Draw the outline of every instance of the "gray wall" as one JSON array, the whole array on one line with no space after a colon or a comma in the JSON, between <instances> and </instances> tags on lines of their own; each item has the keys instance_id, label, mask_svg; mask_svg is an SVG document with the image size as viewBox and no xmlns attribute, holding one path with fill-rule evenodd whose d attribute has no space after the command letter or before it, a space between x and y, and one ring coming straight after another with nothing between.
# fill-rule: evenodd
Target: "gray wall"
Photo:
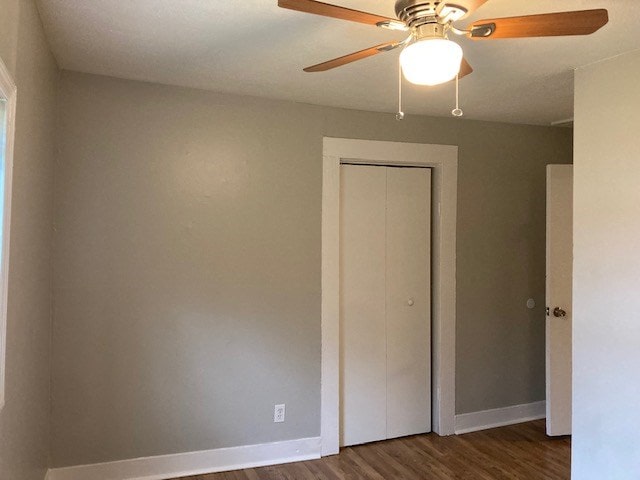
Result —
<instances>
[{"instance_id":1,"label":"gray wall","mask_svg":"<svg viewBox=\"0 0 640 480\"><path fill-rule=\"evenodd\" d=\"M51 261L53 178L54 171L56 97L58 70L44 38L40 21L34 3L29 0L0 0L0 56L8 67L18 88L11 228L6 370L6 403L0 414L0 479L5 480L43 480L48 463L49 444L51 297Z\"/></svg>"},{"instance_id":2,"label":"gray wall","mask_svg":"<svg viewBox=\"0 0 640 480\"><path fill-rule=\"evenodd\" d=\"M632 480L640 478L640 345L640 254L640 141L637 133L640 123L640 91L637 80L640 75L640 50L580 69L576 73L575 104L574 231L573 416L573 480L605 479Z\"/></svg>"},{"instance_id":3,"label":"gray wall","mask_svg":"<svg viewBox=\"0 0 640 480\"><path fill-rule=\"evenodd\" d=\"M453 144L460 146L458 250L457 411L462 413L544 399L544 263L545 164L571 162L572 138L569 130L417 117L398 123L392 115L342 110L224 95L64 72L61 83L59 146L55 199L52 457L55 467L319 435L320 343L320 252L322 136ZM273 404L287 403L287 422L272 424ZM530 312L524 304L531 296L539 306Z\"/></svg>"}]
</instances>

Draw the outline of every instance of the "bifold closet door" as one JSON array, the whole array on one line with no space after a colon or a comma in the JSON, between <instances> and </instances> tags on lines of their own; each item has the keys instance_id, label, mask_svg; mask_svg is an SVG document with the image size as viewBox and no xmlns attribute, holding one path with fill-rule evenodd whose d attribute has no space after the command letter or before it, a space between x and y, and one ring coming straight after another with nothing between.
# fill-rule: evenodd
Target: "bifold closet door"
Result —
<instances>
[{"instance_id":1,"label":"bifold closet door","mask_svg":"<svg viewBox=\"0 0 640 480\"><path fill-rule=\"evenodd\" d=\"M386 239L386 287L387 377L387 438L391 438L427 432L431 430L431 361L430 290L431 170L422 168L385 168L387 172Z\"/></svg>"},{"instance_id":2,"label":"bifold closet door","mask_svg":"<svg viewBox=\"0 0 640 480\"><path fill-rule=\"evenodd\" d=\"M385 280L385 251L386 169L381 167L345 165L341 167L340 274L340 363L341 367L340 386L341 445L351 445L374 441L386 438L386 333L385 308L386 299Z\"/></svg>"},{"instance_id":3,"label":"bifold closet door","mask_svg":"<svg viewBox=\"0 0 640 480\"><path fill-rule=\"evenodd\" d=\"M430 431L430 190L431 178L429 169L342 165L341 170L340 279L341 301L340 320L341 410L341 445L352 445Z\"/></svg>"}]
</instances>

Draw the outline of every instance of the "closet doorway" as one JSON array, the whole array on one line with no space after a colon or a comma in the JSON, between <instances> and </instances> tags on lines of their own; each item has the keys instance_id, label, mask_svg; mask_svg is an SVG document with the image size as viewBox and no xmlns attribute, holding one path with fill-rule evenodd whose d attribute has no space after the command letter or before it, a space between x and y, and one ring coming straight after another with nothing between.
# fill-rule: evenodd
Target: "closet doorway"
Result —
<instances>
[{"instance_id":1,"label":"closet doorway","mask_svg":"<svg viewBox=\"0 0 640 480\"><path fill-rule=\"evenodd\" d=\"M322 226L321 391L321 456L337 454L344 440L341 436L341 350L341 290L340 265L343 254L341 250L341 191L343 166L380 168L391 167L426 167L431 174L431 252L424 264L431 272L430 300L431 304L430 357L431 370L430 401L431 409L426 408L427 421L431 417L431 430L440 435L452 435L455 430L455 348L456 260L457 160L458 150L457 146L332 138L324 137L323 144ZM404 434L388 433L386 410L390 409L385 398L385 412L376 414L385 421L384 435L390 437ZM407 308L409 303L412 298L405 298ZM364 437L354 442L368 441ZM383 431L378 423L378 431Z\"/></svg>"},{"instance_id":2,"label":"closet doorway","mask_svg":"<svg viewBox=\"0 0 640 480\"><path fill-rule=\"evenodd\" d=\"M431 170L426 168L354 165L344 163L341 167L340 233L340 446L346 446L428 432L431 428L430 302Z\"/></svg>"}]
</instances>

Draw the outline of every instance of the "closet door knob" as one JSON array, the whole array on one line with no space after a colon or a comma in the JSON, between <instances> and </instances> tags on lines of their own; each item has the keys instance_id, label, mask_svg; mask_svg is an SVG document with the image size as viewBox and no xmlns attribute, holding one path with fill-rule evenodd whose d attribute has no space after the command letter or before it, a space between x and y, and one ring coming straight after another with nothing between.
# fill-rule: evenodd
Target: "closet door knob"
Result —
<instances>
[{"instance_id":1,"label":"closet door knob","mask_svg":"<svg viewBox=\"0 0 640 480\"><path fill-rule=\"evenodd\" d=\"M411 297L410 299L408 299L407 304L409 307L410 305L410 307L414 305L414 301Z\"/></svg>"},{"instance_id":2,"label":"closet door knob","mask_svg":"<svg viewBox=\"0 0 640 480\"><path fill-rule=\"evenodd\" d=\"M567 312L559 307L556 307L553 311L553 315L556 317L565 317Z\"/></svg>"}]
</instances>

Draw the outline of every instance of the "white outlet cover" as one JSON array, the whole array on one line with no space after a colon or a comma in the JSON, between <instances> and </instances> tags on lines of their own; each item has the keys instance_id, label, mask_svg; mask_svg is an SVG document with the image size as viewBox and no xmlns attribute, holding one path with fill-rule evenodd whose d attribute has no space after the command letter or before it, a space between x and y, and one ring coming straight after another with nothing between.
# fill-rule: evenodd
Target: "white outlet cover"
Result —
<instances>
[{"instance_id":1,"label":"white outlet cover","mask_svg":"<svg viewBox=\"0 0 640 480\"><path fill-rule=\"evenodd\" d=\"M274 408L274 423L281 423L285 421L285 404L276 404Z\"/></svg>"}]
</instances>

